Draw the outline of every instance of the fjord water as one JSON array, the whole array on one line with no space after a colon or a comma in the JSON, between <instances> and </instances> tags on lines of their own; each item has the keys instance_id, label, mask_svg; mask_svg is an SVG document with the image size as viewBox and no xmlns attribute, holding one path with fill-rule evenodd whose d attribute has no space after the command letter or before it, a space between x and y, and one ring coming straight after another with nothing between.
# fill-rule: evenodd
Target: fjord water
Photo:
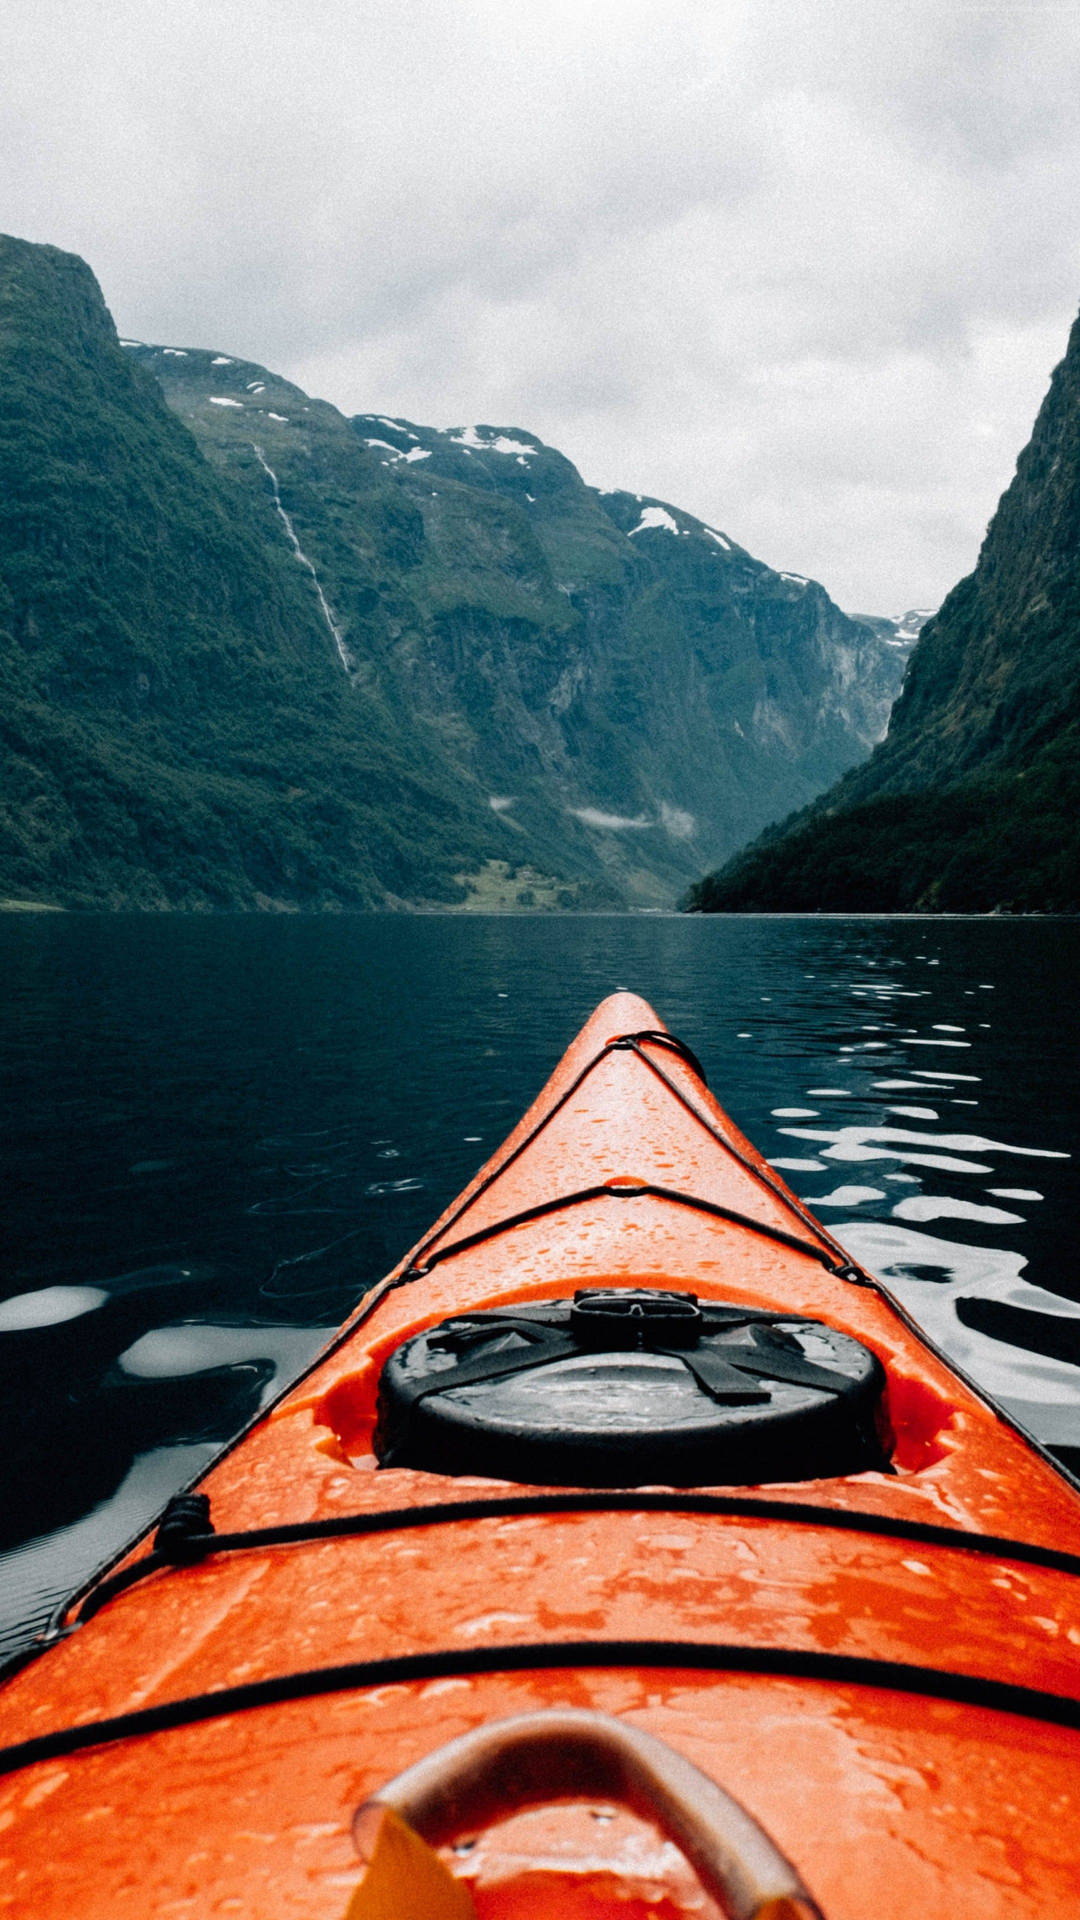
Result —
<instances>
[{"instance_id":1,"label":"fjord water","mask_svg":"<svg viewBox=\"0 0 1080 1920\"><path fill-rule=\"evenodd\" d=\"M1069 1466L1080 1464L1080 1267L1075 1258L1080 1086L1073 997L1080 969L1080 922L1069 920L583 916L102 917L0 914L0 1151L4 1166L0 1304L0 1414L6 1469L0 1512L0 1654L21 1644L61 1598L134 1532L310 1357L360 1294L387 1270L501 1141L599 999L619 987L640 991L699 1056L722 1104L856 1256L882 1277L939 1344Z\"/></svg>"}]
</instances>

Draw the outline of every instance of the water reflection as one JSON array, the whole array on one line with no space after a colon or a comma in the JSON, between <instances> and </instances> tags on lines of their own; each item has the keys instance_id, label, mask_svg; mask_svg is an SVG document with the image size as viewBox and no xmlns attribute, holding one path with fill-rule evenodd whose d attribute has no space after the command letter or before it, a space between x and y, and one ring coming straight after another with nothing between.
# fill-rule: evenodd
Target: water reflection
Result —
<instances>
[{"instance_id":1,"label":"water reflection","mask_svg":"<svg viewBox=\"0 0 1080 1920\"><path fill-rule=\"evenodd\" d=\"M0 917L0 1153L4 1154L6 1255L0 1312L0 1424L10 1464L0 1535L0 1632L18 1633L125 1538L298 1368L359 1295L417 1237L512 1126L593 1004L620 985L640 990L704 1061L711 1084L737 1121L859 1258L879 1273L940 1344L1064 1458L1080 1447L1080 1279L1072 1249L1080 1067L1062 1041L1061 1008L1071 1002L1080 934L1075 923L967 921L691 920L664 917L227 919Z\"/></svg>"},{"instance_id":2,"label":"water reflection","mask_svg":"<svg viewBox=\"0 0 1080 1920\"><path fill-rule=\"evenodd\" d=\"M1076 1276L1055 1262L1053 1291L1022 1278L1036 1243L1033 1235L1007 1236L1016 1246L1004 1244L1001 1229L1027 1227L1029 1215L999 1202L1042 1203L1045 1189L997 1185L1015 1159L1068 1163L1075 1148L1048 1143L1076 1135L1076 1075L1065 1068L1060 1102L1040 1107L1038 1145L1009 1128L990 1134L950 1128L950 1109L978 1110L985 1078L994 1103L1017 1119L1034 1105L1051 1050L1057 1051L1043 1017L1021 1022L1009 1038L1008 1055L1022 1054L1022 1081L1009 1081L989 1021L932 1018L943 998L958 999L955 959L949 944L972 939L972 923L945 923L937 934L953 970L932 988L901 983L917 966L940 967L943 955L920 952L887 956L892 977L882 980L829 978L833 997L889 1009L897 1001L927 1001L919 1025L910 1006L899 1019L864 1022L836 1043L836 1060L858 1072L861 1056L888 1054L887 1077L877 1077L885 1062L873 1060L874 1077L861 1085L804 1085L805 1097L820 1103L815 1110L775 1107L770 1116L781 1141L810 1145L814 1158L780 1152L773 1163L792 1172L800 1195L823 1214L843 1243L888 1285L943 1349L1018 1419L1069 1462L1080 1460L1080 1310L1075 1303ZM846 1184L829 1188L809 1177L834 1164L872 1166L881 1186ZM930 1068L917 1064L928 1048L978 1056L987 1073L970 1072L972 1061ZM860 1098L865 1109L872 1095L877 1111L855 1121L849 1105L832 1115L822 1103ZM995 991L996 982L960 985L959 997L970 1000ZM1012 988L1017 953L1004 956L1003 987ZM934 1106L894 1101L903 1092L933 1098ZM1068 949L1075 949L1076 928L1062 929ZM902 1185L918 1190L900 1194L888 1189ZM892 923L902 945L903 924ZM834 1221L833 1207L850 1217Z\"/></svg>"}]
</instances>

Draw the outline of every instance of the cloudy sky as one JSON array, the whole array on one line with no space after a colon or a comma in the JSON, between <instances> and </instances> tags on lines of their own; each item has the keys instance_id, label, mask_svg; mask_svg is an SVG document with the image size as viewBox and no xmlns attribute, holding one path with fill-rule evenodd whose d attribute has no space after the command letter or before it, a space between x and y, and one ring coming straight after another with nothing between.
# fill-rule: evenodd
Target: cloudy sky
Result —
<instances>
[{"instance_id":1,"label":"cloudy sky","mask_svg":"<svg viewBox=\"0 0 1080 1920\"><path fill-rule=\"evenodd\" d=\"M1080 6L1045 0L296 0L26 0L0 20L0 228L80 252L93 264L122 333L160 342L212 346L268 364L345 409L403 414L438 425L479 421L528 428L568 453L590 482L659 495L721 526L769 563L816 576L851 611L931 606L970 567L1080 305Z\"/></svg>"}]
</instances>

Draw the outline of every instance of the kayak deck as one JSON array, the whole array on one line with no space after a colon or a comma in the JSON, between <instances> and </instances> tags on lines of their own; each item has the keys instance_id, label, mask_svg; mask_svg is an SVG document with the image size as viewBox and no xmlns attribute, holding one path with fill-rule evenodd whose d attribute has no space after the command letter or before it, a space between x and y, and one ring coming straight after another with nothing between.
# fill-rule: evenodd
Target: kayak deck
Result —
<instances>
[{"instance_id":1,"label":"kayak deck","mask_svg":"<svg viewBox=\"0 0 1080 1920\"><path fill-rule=\"evenodd\" d=\"M0 1910L91 1915L226 1912L344 1916L361 1871L350 1828L355 1809L388 1778L450 1738L502 1717L563 1705L593 1709L657 1735L741 1801L794 1863L832 1919L1072 1914L1080 1878L1080 1589L1080 1498L1053 1466L928 1347L731 1124L644 1001L620 994L599 1007L511 1138L402 1266L363 1301L329 1352L201 1481L218 1535L292 1526L311 1537L242 1544L136 1581L0 1691L0 1739L10 1745L59 1734L59 1746L0 1779ZM380 1374L391 1353L449 1316L566 1298L578 1289L632 1287L813 1318L863 1344L884 1367L888 1466L829 1478L700 1490L540 1488L484 1477L378 1465L374 1450ZM649 1831L602 1807L519 1814L455 1861L483 1914L584 1913L707 1913L700 1890Z\"/></svg>"}]
</instances>

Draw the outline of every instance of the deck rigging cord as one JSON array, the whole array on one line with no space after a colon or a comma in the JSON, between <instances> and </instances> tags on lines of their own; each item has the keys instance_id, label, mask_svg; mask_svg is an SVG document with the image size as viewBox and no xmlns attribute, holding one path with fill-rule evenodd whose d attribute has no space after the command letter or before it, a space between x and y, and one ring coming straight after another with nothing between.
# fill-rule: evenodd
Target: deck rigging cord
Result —
<instances>
[{"instance_id":1,"label":"deck rigging cord","mask_svg":"<svg viewBox=\"0 0 1080 1920\"><path fill-rule=\"evenodd\" d=\"M426 1275L437 1264L524 1225L577 1205L607 1198L624 1200L646 1197L658 1198L738 1225L817 1260L831 1273L847 1278L847 1271L841 1275L828 1250L786 1230L716 1202L650 1182L636 1181L629 1183L601 1183L563 1193L486 1225L445 1245L436 1245L420 1262L412 1261L397 1284L404 1284Z\"/></svg>"},{"instance_id":2,"label":"deck rigging cord","mask_svg":"<svg viewBox=\"0 0 1080 1920\"><path fill-rule=\"evenodd\" d=\"M872 1284L837 1242L798 1201L751 1159L730 1137L696 1106L644 1048L648 1045L668 1051L684 1062L706 1087L707 1083L701 1065L693 1051L676 1037L660 1029L645 1029L612 1037L592 1055L563 1092L500 1162L467 1190L460 1202L416 1247L395 1285L403 1285L426 1273L436 1263L559 1208L613 1194L629 1197L650 1195L707 1212L765 1235L819 1260L832 1274L858 1284ZM748 1215L678 1191L643 1182L623 1187L602 1182L521 1211L444 1246L439 1245L448 1233L554 1120L600 1063L612 1053L629 1050L647 1066L679 1103L735 1161L817 1237L815 1243Z\"/></svg>"},{"instance_id":3,"label":"deck rigging cord","mask_svg":"<svg viewBox=\"0 0 1080 1920\"><path fill-rule=\"evenodd\" d=\"M678 1640L597 1640L449 1649L297 1671L189 1696L90 1722L79 1723L0 1748L0 1776L89 1749L219 1719L258 1708L344 1692L449 1677L555 1670L647 1669L759 1674L859 1686L943 1700L1080 1730L1080 1700L1042 1689L919 1664L799 1648Z\"/></svg>"},{"instance_id":4,"label":"deck rigging cord","mask_svg":"<svg viewBox=\"0 0 1080 1920\"><path fill-rule=\"evenodd\" d=\"M183 1494L169 1502L155 1536L151 1553L123 1568L91 1590L67 1632L87 1622L115 1597L157 1572L196 1564L212 1556L496 1518L617 1512L670 1513L770 1520L935 1546L1035 1566L1080 1578L1080 1555L999 1536L854 1509L799 1501L725 1494L639 1491L621 1491L518 1494L371 1511L218 1534L211 1523L209 1495Z\"/></svg>"}]
</instances>

